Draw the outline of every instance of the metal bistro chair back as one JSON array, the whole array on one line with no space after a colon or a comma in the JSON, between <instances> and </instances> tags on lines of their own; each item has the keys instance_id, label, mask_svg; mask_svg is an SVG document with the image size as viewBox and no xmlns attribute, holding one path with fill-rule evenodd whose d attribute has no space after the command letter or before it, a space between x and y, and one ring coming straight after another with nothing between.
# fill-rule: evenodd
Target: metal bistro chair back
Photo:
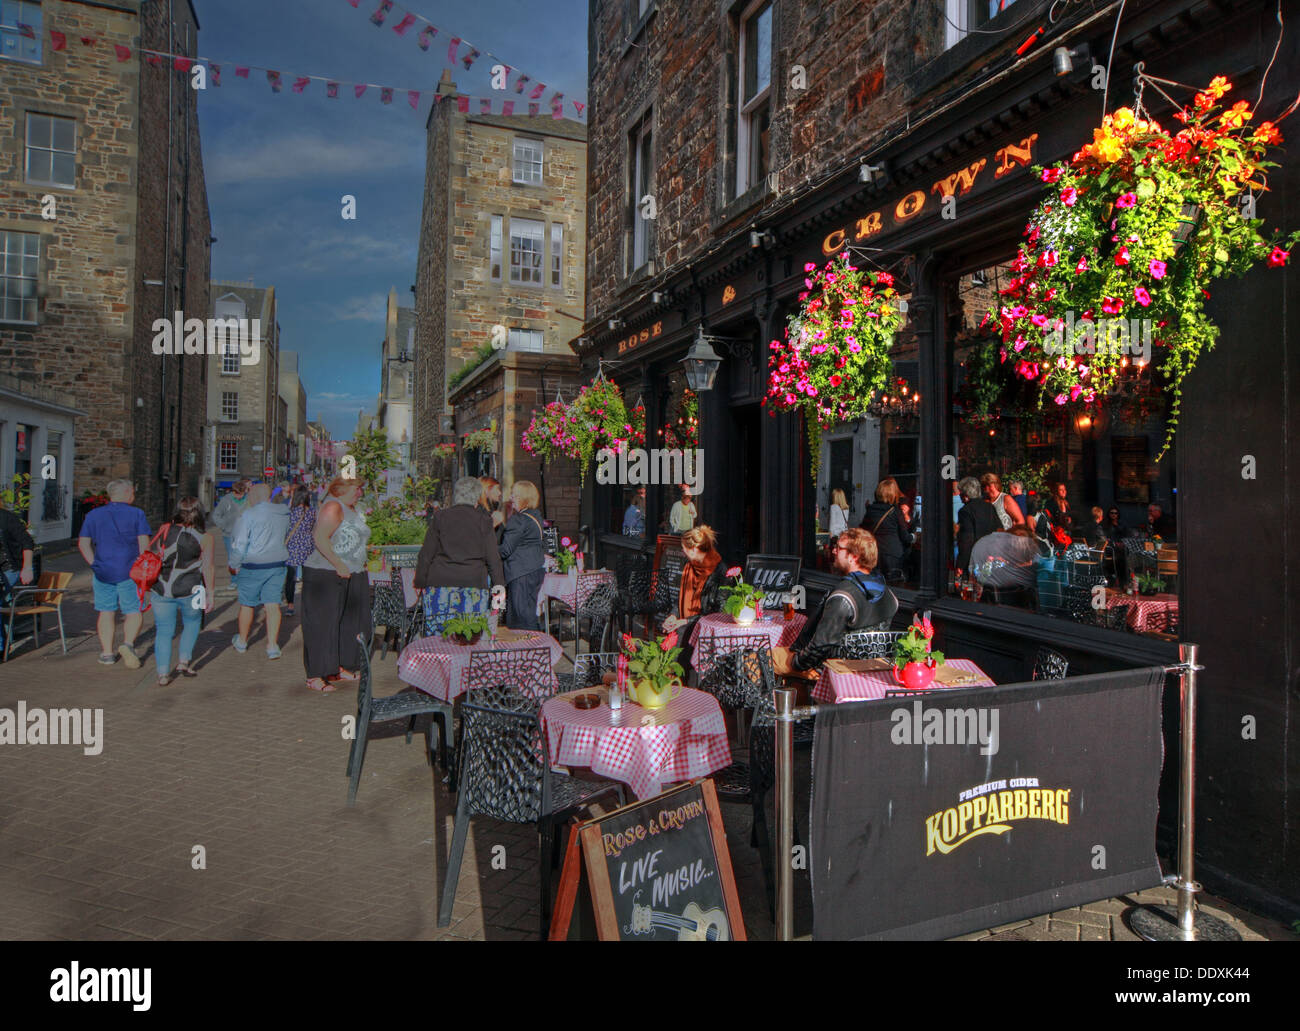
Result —
<instances>
[{"instance_id":1,"label":"metal bistro chair back","mask_svg":"<svg viewBox=\"0 0 1300 1031\"><path fill-rule=\"evenodd\" d=\"M1067 675L1069 664L1065 656L1049 648L1041 647L1037 650L1032 675L1032 680L1064 679Z\"/></svg>"},{"instance_id":2,"label":"metal bistro chair back","mask_svg":"<svg viewBox=\"0 0 1300 1031\"><path fill-rule=\"evenodd\" d=\"M591 649L604 650L618 600L618 590L616 581L608 579L603 573L578 573L577 606L574 616L574 650L576 658L579 648L582 620L588 620L588 642ZM601 578L589 591L585 589L582 582L585 577Z\"/></svg>"},{"instance_id":3,"label":"metal bistro chair back","mask_svg":"<svg viewBox=\"0 0 1300 1031\"><path fill-rule=\"evenodd\" d=\"M556 686L549 647L515 649L477 650L471 651L466 683L467 691L473 692L489 688L510 687L518 690L525 696L540 700L553 696Z\"/></svg>"},{"instance_id":4,"label":"metal bistro chair back","mask_svg":"<svg viewBox=\"0 0 1300 1031\"><path fill-rule=\"evenodd\" d=\"M892 656L895 644L908 631L896 631L879 627L877 628L846 633L840 646L838 658L856 660L875 658L888 658Z\"/></svg>"},{"instance_id":5,"label":"metal bistro chair back","mask_svg":"<svg viewBox=\"0 0 1300 1031\"><path fill-rule=\"evenodd\" d=\"M622 786L610 781L579 781L550 772L539 722L539 702L510 687L492 686L468 694L462 706L461 744L458 750L460 788L449 860L439 906L438 926L445 927L450 923L469 824L474 814L509 823L537 823L539 835L538 869L541 897L541 925L544 933L549 922L551 871L554 861L554 826L561 818L603 794L615 793L622 805Z\"/></svg>"},{"instance_id":6,"label":"metal bistro chair back","mask_svg":"<svg viewBox=\"0 0 1300 1031\"><path fill-rule=\"evenodd\" d=\"M755 701L755 686L749 675L753 670L740 663L737 658L747 654L766 653L770 669L770 638L765 634L701 636L698 645L696 666L707 666L699 678L699 688L714 695L722 707L733 709L753 708Z\"/></svg>"},{"instance_id":7,"label":"metal bistro chair back","mask_svg":"<svg viewBox=\"0 0 1300 1031\"><path fill-rule=\"evenodd\" d=\"M572 673L561 675L561 686L565 691L601 686L605 673L617 673L618 652L592 652L576 655Z\"/></svg>"},{"instance_id":8,"label":"metal bistro chair back","mask_svg":"<svg viewBox=\"0 0 1300 1031\"><path fill-rule=\"evenodd\" d=\"M410 743L416 717L426 713L433 717L426 732L426 746L430 763L432 763L432 725L435 720L439 721L444 763L447 736L451 726L450 707L421 692L410 690L391 696L377 698L373 697L369 648L363 635L358 634L357 639L361 647L361 673L358 684L357 716L354 739L349 754L346 774L349 779L347 805L354 805L367 748L369 725L397 719L408 719L406 738Z\"/></svg>"},{"instance_id":9,"label":"metal bistro chair back","mask_svg":"<svg viewBox=\"0 0 1300 1031\"><path fill-rule=\"evenodd\" d=\"M69 589L74 574L70 572L43 572L35 585L25 587L20 585L14 587L7 605L0 607L0 616L7 616L7 629L4 646L4 658L6 662L13 643L13 629L15 616L29 616L33 620L31 639L35 648L39 646L40 618L42 614L56 614L63 654L68 653L62 617L62 605L64 596Z\"/></svg>"}]
</instances>

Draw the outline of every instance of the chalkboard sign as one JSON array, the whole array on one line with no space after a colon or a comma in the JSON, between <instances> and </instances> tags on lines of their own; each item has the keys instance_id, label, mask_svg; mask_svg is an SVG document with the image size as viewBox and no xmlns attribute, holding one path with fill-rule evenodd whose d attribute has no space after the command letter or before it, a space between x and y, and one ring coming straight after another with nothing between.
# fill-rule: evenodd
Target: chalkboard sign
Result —
<instances>
[{"instance_id":1,"label":"chalkboard sign","mask_svg":"<svg viewBox=\"0 0 1300 1031\"><path fill-rule=\"evenodd\" d=\"M698 781L623 808L573 828L550 934L551 941L567 937L581 866L584 862L600 940L746 940L745 932L715 789L712 780ZM580 839L582 858L577 855Z\"/></svg>"},{"instance_id":2,"label":"chalkboard sign","mask_svg":"<svg viewBox=\"0 0 1300 1031\"><path fill-rule=\"evenodd\" d=\"M798 556L754 554L747 557L742 575L745 582L767 592L763 604L766 609L777 609L785 604L798 581L802 564Z\"/></svg>"},{"instance_id":3,"label":"chalkboard sign","mask_svg":"<svg viewBox=\"0 0 1300 1031\"><path fill-rule=\"evenodd\" d=\"M655 586L653 596L657 599L670 600L675 613L680 592L681 576L686 561L681 545L681 537L677 535L658 535L654 561Z\"/></svg>"}]
</instances>

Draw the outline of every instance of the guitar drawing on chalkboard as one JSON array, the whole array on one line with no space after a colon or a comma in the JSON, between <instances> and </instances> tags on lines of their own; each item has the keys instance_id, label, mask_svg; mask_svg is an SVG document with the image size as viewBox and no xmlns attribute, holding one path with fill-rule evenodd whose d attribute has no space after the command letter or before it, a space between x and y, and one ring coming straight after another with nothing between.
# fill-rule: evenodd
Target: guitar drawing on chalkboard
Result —
<instances>
[{"instance_id":1,"label":"guitar drawing on chalkboard","mask_svg":"<svg viewBox=\"0 0 1300 1031\"><path fill-rule=\"evenodd\" d=\"M624 934L641 935L652 934L655 927L678 931L678 941L730 941L729 927L725 913L719 909L702 910L694 901L687 905L680 916L643 906L635 901L642 894L638 891L633 901L631 927L624 926Z\"/></svg>"}]
</instances>

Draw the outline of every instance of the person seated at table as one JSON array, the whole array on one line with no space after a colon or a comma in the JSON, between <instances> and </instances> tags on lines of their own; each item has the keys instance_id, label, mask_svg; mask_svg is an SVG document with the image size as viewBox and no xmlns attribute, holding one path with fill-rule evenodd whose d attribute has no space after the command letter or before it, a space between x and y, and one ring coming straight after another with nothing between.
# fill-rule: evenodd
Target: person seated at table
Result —
<instances>
[{"instance_id":1,"label":"person seated at table","mask_svg":"<svg viewBox=\"0 0 1300 1031\"><path fill-rule=\"evenodd\" d=\"M1043 512L1035 529L1036 534L1045 540L1051 541L1053 529L1061 530L1068 534L1074 534L1074 518L1068 501L1066 484L1059 481L1051 481L1048 486L1047 495L1043 505Z\"/></svg>"},{"instance_id":2,"label":"person seated at table","mask_svg":"<svg viewBox=\"0 0 1300 1031\"><path fill-rule=\"evenodd\" d=\"M1043 555L1041 541L1023 522L1006 531L997 531L977 541L971 553L970 562L972 575L991 592L992 601L1029 608L1036 583L1035 558Z\"/></svg>"},{"instance_id":3,"label":"person seated at table","mask_svg":"<svg viewBox=\"0 0 1300 1031\"><path fill-rule=\"evenodd\" d=\"M833 549L835 571L844 577L826 597L816 618L806 624L793 650L777 647L772 648L773 670L779 674L804 673L814 669L836 655L847 632L872 628L891 621L899 606L898 600L876 569L879 554L875 536L860 528L852 528L840 535Z\"/></svg>"},{"instance_id":4,"label":"person seated at table","mask_svg":"<svg viewBox=\"0 0 1300 1031\"><path fill-rule=\"evenodd\" d=\"M875 490L876 501L867 507L860 527L872 533L876 541L881 575L890 582L901 582L905 577L904 560L913 542L914 525L909 513L905 515L900 505L903 495L895 479L891 477L880 481Z\"/></svg>"},{"instance_id":5,"label":"person seated at table","mask_svg":"<svg viewBox=\"0 0 1300 1031\"><path fill-rule=\"evenodd\" d=\"M504 566L507 595L506 625L512 629L523 630L541 630L537 609L537 597L545 575L545 555L539 492L531 481L515 481L510 496L513 513L505 525L500 550Z\"/></svg>"},{"instance_id":6,"label":"person seated at table","mask_svg":"<svg viewBox=\"0 0 1300 1031\"><path fill-rule=\"evenodd\" d=\"M971 551L977 541L1001 528L998 513L992 504L981 497L981 484L974 476L968 476L959 481L958 485L964 504L958 513L957 548L956 568L963 573L969 573Z\"/></svg>"},{"instance_id":7,"label":"person seated at table","mask_svg":"<svg viewBox=\"0 0 1300 1031\"><path fill-rule=\"evenodd\" d=\"M987 472L980 479L985 498L997 511L1002 528L1009 531L1013 525L1021 525L1025 523L1025 517L1014 499L1002 492L1000 478L996 473Z\"/></svg>"},{"instance_id":8,"label":"person seated at table","mask_svg":"<svg viewBox=\"0 0 1300 1031\"><path fill-rule=\"evenodd\" d=\"M440 634L447 619L460 614L487 614L490 607L490 586L506 582L490 514L480 503L484 490L479 479L463 476L455 482L452 506L433 512L417 562L413 586L424 589L425 635Z\"/></svg>"},{"instance_id":9,"label":"person seated at table","mask_svg":"<svg viewBox=\"0 0 1300 1031\"><path fill-rule=\"evenodd\" d=\"M691 634L701 615L722 611L722 588L725 583L725 570L720 553L716 550L716 533L711 527L703 524L683 533L681 543L685 561L682 571L676 612L663 621L664 634L677 630L679 643L684 650L678 660L686 668L690 661L692 649L689 643Z\"/></svg>"},{"instance_id":10,"label":"person seated at table","mask_svg":"<svg viewBox=\"0 0 1300 1031\"><path fill-rule=\"evenodd\" d=\"M1164 515L1162 504L1152 502L1148 507L1148 517L1146 527L1146 537L1159 537L1163 540L1168 541L1176 540L1177 535L1176 524L1172 516Z\"/></svg>"},{"instance_id":11,"label":"person seated at table","mask_svg":"<svg viewBox=\"0 0 1300 1031\"><path fill-rule=\"evenodd\" d=\"M1096 550L1103 550L1108 539L1103 524L1104 514L1103 509L1098 506L1093 506L1090 510L1090 518L1081 526L1077 530L1089 548Z\"/></svg>"}]
</instances>

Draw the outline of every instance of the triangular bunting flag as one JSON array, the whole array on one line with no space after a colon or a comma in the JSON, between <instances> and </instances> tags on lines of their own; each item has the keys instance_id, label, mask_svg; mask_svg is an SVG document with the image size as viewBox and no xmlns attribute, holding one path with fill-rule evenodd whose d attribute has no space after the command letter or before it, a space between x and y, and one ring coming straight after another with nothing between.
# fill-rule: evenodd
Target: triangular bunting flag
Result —
<instances>
[{"instance_id":1,"label":"triangular bunting flag","mask_svg":"<svg viewBox=\"0 0 1300 1031\"><path fill-rule=\"evenodd\" d=\"M173 63L174 70L182 72L189 72L194 63L193 59L182 57L175 57Z\"/></svg>"},{"instance_id":2,"label":"triangular bunting flag","mask_svg":"<svg viewBox=\"0 0 1300 1031\"><path fill-rule=\"evenodd\" d=\"M295 94L302 94L310 81L310 77L298 77L293 84L292 89Z\"/></svg>"},{"instance_id":3,"label":"triangular bunting flag","mask_svg":"<svg viewBox=\"0 0 1300 1031\"><path fill-rule=\"evenodd\" d=\"M502 116L509 116L513 115L514 104L514 100L507 100L502 102Z\"/></svg>"},{"instance_id":4,"label":"triangular bunting flag","mask_svg":"<svg viewBox=\"0 0 1300 1031\"><path fill-rule=\"evenodd\" d=\"M461 59L466 70L469 70L474 61L482 54L476 49L472 49L470 53Z\"/></svg>"},{"instance_id":5,"label":"triangular bunting flag","mask_svg":"<svg viewBox=\"0 0 1300 1031\"><path fill-rule=\"evenodd\" d=\"M574 100L572 102L579 118L581 118L586 105L584 103Z\"/></svg>"},{"instance_id":6,"label":"triangular bunting flag","mask_svg":"<svg viewBox=\"0 0 1300 1031\"><path fill-rule=\"evenodd\" d=\"M114 48L116 56L118 62L124 62L130 59L132 52L130 48L119 44L115 44Z\"/></svg>"},{"instance_id":7,"label":"triangular bunting flag","mask_svg":"<svg viewBox=\"0 0 1300 1031\"><path fill-rule=\"evenodd\" d=\"M358 84L354 86L354 94L355 98L360 99L367 89L367 84Z\"/></svg>"},{"instance_id":8,"label":"triangular bunting flag","mask_svg":"<svg viewBox=\"0 0 1300 1031\"><path fill-rule=\"evenodd\" d=\"M331 81L332 82L327 82L326 90L327 94L327 98L334 99L338 98L339 83Z\"/></svg>"},{"instance_id":9,"label":"triangular bunting flag","mask_svg":"<svg viewBox=\"0 0 1300 1031\"><path fill-rule=\"evenodd\" d=\"M552 119L559 120L563 118L563 108L562 104L557 104L551 107Z\"/></svg>"},{"instance_id":10,"label":"triangular bunting flag","mask_svg":"<svg viewBox=\"0 0 1300 1031\"><path fill-rule=\"evenodd\" d=\"M468 113L469 107L469 97L465 96L457 96L457 104L458 110L462 113Z\"/></svg>"},{"instance_id":11,"label":"triangular bunting flag","mask_svg":"<svg viewBox=\"0 0 1300 1031\"><path fill-rule=\"evenodd\" d=\"M376 26L382 26L387 15L391 10L393 6L393 0L381 0L380 4L369 20Z\"/></svg>"},{"instance_id":12,"label":"triangular bunting flag","mask_svg":"<svg viewBox=\"0 0 1300 1031\"><path fill-rule=\"evenodd\" d=\"M529 117L535 117L538 115L540 106L538 103L529 103L528 107L529 109Z\"/></svg>"},{"instance_id":13,"label":"triangular bunting flag","mask_svg":"<svg viewBox=\"0 0 1300 1031\"><path fill-rule=\"evenodd\" d=\"M441 94L434 92L434 102L435 106L439 104L442 98Z\"/></svg>"},{"instance_id":14,"label":"triangular bunting flag","mask_svg":"<svg viewBox=\"0 0 1300 1031\"><path fill-rule=\"evenodd\" d=\"M525 74L521 74L521 75L515 86L515 92L518 94L522 94L526 83L530 81L530 77Z\"/></svg>"},{"instance_id":15,"label":"triangular bunting flag","mask_svg":"<svg viewBox=\"0 0 1300 1031\"><path fill-rule=\"evenodd\" d=\"M214 86L219 87L221 84L221 65L219 64L209 63L209 70Z\"/></svg>"},{"instance_id":16,"label":"triangular bunting flag","mask_svg":"<svg viewBox=\"0 0 1300 1031\"><path fill-rule=\"evenodd\" d=\"M30 25L22 23L16 23L16 27L22 36L29 39L35 40L36 36L34 28Z\"/></svg>"},{"instance_id":17,"label":"triangular bunting flag","mask_svg":"<svg viewBox=\"0 0 1300 1031\"><path fill-rule=\"evenodd\" d=\"M538 82L534 88L529 94L529 98L533 100L539 99L545 91L546 87L544 83Z\"/></svg>"},{"instance_id":18,"label":"triangular bunting flag","mask_svg":"<svg viewBox=\"0 0 1300 1031\"><path fill-rule=\"evenodd\" d=\"M563 94L558 91L552 95L548 102L552 108L558 106L562 107Z\"/></svg>"},{"instance_id":19,"label":"triangular bunting flag","mask_svg":"<svg viewBox=\"0 0 1300 1031\"><path fill-rule=\"evenodd\" d=\"M67 39L64 33L54 30L50 30L52 49L56 51L60 51L66 48Z\"/></svg>"},{"instance_id":20,"label":"triangular bunting flag","mask_svg":"<svg viewBox=\"0 0 1300 1031\"><path fill-rule=\"evenodd\" d=\"M268 70L266 74L268 82L275 93L281 92L282 86L281 74L277 71L272 70Z\"/></svg>"},{"instance_id":21,"label":"triangular bunting flag","mask_svg":"<svg viewBox=\"0 0 1300 1031\"><path fill-rule=\"evenodd\" d=\"M392 102L394 93L394 89L389 87L381 87L381 103L386 105Z\"/></svg>"},{"instance_id":22,"label":"triangular bunting flag","mask_svg":"<svg viewBox=\"0 0 1300 1031\"><path fill-rule=\"evenodd\" d=\"M243 66L236 66L235 75L239 77L247 79L249 76L250 68Z\"/></svg>"},{"instance_id":23,"label":"triangular bunting flag","mask_svg":"<svg viewBox=\"0 0 1300 1031\"><path fill-rule=\"evenodd\" d=\"M427 51L433 38L437 33L437 28L431 24L425 26L420 32L417 37L417 43L421 49Z\"/></svg>"},{"instance_id":24,"label":"triangular bunting flag","mask_svg":"<svg viewBox=\"0 0 1300 1031\"><path fill-rule=\"evenodd\" d=\"M409 105L414 109L418 109L420 98L420 92L418 91L411 90L407 92Z\"/></svg>"},{"instance_id":25,"label":"triangular bunting flag","mask_svg":"<svg viewBox=\"0 0 1300 1031\"><path fill-rule=\"evenodd\" d=\"M491 114L491 99L480 99L480 113L486 115Z\"/></svg>"},{"instance_id":26,"label":"triangular bunting flag","mask_svg":"<svg viewBox=\"0 0 1300 1031\"><path fill-rule=\"evenodd\" d=\"M393 31L400 36L404 36L416 20L416 16L412 14L407 13L396 26L395 24Z\"/></svg>"},{"instance_id":27,"label":"triangular bunting flag","mask_svg":"<svg viewBox=\"0 0 1300 1031\"><path fill-rule=\"evenodd\" d=\"M93 37L80 37L81 43L85 46L91 47L95 46L97 42L97 38Z\"/></svg>"},{"instance_id":28,"label":"triangular bunting flag","mask_svg":"<svg viewBox=\"0 0 1300 1031\"><path fill-rule=\"evenodd\" d=\"M163 63L161 56L154 54L149 54L146 59L151 66L157 67L161 67Z\"/></svg>"},{"instance_id":29,"label":"triangular bunting flag","mask_svg":"<svg viewBox=\"0 0 1300 1031\"><path fill-rule=\"evenodd\" d=\"M449 41L448 52L448 62L455 65L457 58L457 51L459 46L462 41L460 37L454 37Z\"/></svg>"},{"instance_id":30,"label":"triangular bunting flag","mask_svg":"<svg viewBox=\"0 0 1300 1031\"><path fill-rule=\"evenodd\" d=\"M347 0L348 3L355 9L359 7L360 0Z\"/></svg>"}]
</instances>

